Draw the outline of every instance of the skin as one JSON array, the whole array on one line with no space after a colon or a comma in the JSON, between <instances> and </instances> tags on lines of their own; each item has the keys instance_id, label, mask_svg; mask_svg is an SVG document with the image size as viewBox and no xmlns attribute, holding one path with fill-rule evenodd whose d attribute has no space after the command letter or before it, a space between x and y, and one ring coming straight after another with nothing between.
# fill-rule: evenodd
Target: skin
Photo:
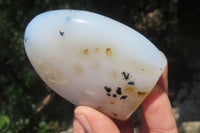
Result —
<instances>
[{"instance_id":1,"label":"skin","mask_svg":"<svg viewBox=\"0 0 200 133\"><path fill-rule=\"evenodd\" d=\"M141 106L142 108L142 113L141 126L140 133L178 133L176 124L175 119L173 115L172 108L166 92L167 92L168 83L167 76L167 66L164 71L156 85L152 91L143 102ZM75 109L74 114L75 116L73 124L73 132L76 133L133 133L133 126L132 121L133 120L129 119L127 121L123 121L113 120L107 116L100 112L96 110L89 107L84 106L80 106Z\"/></svg>"}]
</instances>

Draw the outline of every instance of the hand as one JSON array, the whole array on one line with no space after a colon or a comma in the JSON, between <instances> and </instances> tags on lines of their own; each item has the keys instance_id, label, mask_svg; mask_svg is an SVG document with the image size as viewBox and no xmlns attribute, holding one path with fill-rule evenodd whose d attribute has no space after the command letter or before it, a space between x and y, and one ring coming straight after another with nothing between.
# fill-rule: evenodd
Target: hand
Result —
<instances>
[{"instance_id":1,"label":"hand","mask_svg":"<svg viewBox=\"0 0 200 133\"><path fill-rule=\"evenodd\" d=\"M172 110L167 94L165 93L167 89L166 89L168 85L167 76L167 66L163 73L158 82L152 91L143 102L142 105L142 116L140 133L178 133L176 123L173 114ZM100 112L96 110L89 107L83 106L79 106L74 110L75 118L73 124L73 129L74 133L128 133L133 133L132 121L130 119L126 121L122 122L122 121L113 120L107 116Z\"/></svg>"}]
</instances>

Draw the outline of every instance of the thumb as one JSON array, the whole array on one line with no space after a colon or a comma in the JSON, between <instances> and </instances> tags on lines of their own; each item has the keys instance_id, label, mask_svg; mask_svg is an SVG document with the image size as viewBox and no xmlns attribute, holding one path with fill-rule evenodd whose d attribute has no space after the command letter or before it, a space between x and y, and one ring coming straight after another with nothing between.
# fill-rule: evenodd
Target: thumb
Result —
<instances>
[{"instance_id":1,"label":"thumb","mask_svg":"<svg viewBox=\"0 0 200 133\"><path fill-rule=\"evenodd\" d=\"M74 114L75 116L73 124L73 132L76 133L120 133L119 129L118 128L115 124L109 117L98 111L89 107L84 106L80 106L75 109Z\"/></svg>"}]
</instances>

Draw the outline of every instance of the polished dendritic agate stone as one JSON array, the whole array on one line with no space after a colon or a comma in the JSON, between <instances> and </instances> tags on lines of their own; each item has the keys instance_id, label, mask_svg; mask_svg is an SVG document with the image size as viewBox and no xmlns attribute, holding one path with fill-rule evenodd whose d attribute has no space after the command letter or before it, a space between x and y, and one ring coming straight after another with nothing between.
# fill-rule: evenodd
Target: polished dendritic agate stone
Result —
<instances>
[{"instance_id":1,"label":"polished dendritic agate stone","mask_svg":"<svg viewBox=\"0 0 200 133\"><path fill-rule=\"evenodd\" d=\"M167 63L166 59L161 53L151 42L138 32L114 20L104 16L86 11L72 10L57 10L53 11L49 11L36 16L28 25L25 31L24 40L26 53L36 71L49 87L53 89L57 93L69 101L76 105L85 105L95 108L111 117L122 120L126 120L137 108L154 87L165 67Z\"/></svg>"}]
</instances>

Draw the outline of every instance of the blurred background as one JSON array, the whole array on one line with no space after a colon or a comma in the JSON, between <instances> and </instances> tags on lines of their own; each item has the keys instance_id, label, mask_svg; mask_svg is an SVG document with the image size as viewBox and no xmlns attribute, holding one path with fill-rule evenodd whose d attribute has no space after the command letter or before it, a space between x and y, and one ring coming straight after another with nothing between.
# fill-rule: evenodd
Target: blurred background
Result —
<instances>
[{"instance_id":1,"label":"blurred background","mask_svg":"<svg viewBox=\"0 0 200 133\"><path fill-rule=\"evenodd\" d=\"M200 133L200 85L199 81L200 77L199 73L200 69L200 6L197 1L193 0L117 0L0 0L0 133L53 133L57 132L68 133L72 133L71 126L73 118L73 114L74 106L56 94L43 83L36 73L28 60L24 50L24 40L23 36L25 28L32 18L42 12L57 9L78 9L92 11L110 17L123 23L135 29L143 34L155 44L159 49L165 53L168 59L169 67L169 96L180 133ZM137 132L140 125L139 122L140 118L139 111L133 114L135 125L135 131Z\"/></svg>"}]
</instances>

